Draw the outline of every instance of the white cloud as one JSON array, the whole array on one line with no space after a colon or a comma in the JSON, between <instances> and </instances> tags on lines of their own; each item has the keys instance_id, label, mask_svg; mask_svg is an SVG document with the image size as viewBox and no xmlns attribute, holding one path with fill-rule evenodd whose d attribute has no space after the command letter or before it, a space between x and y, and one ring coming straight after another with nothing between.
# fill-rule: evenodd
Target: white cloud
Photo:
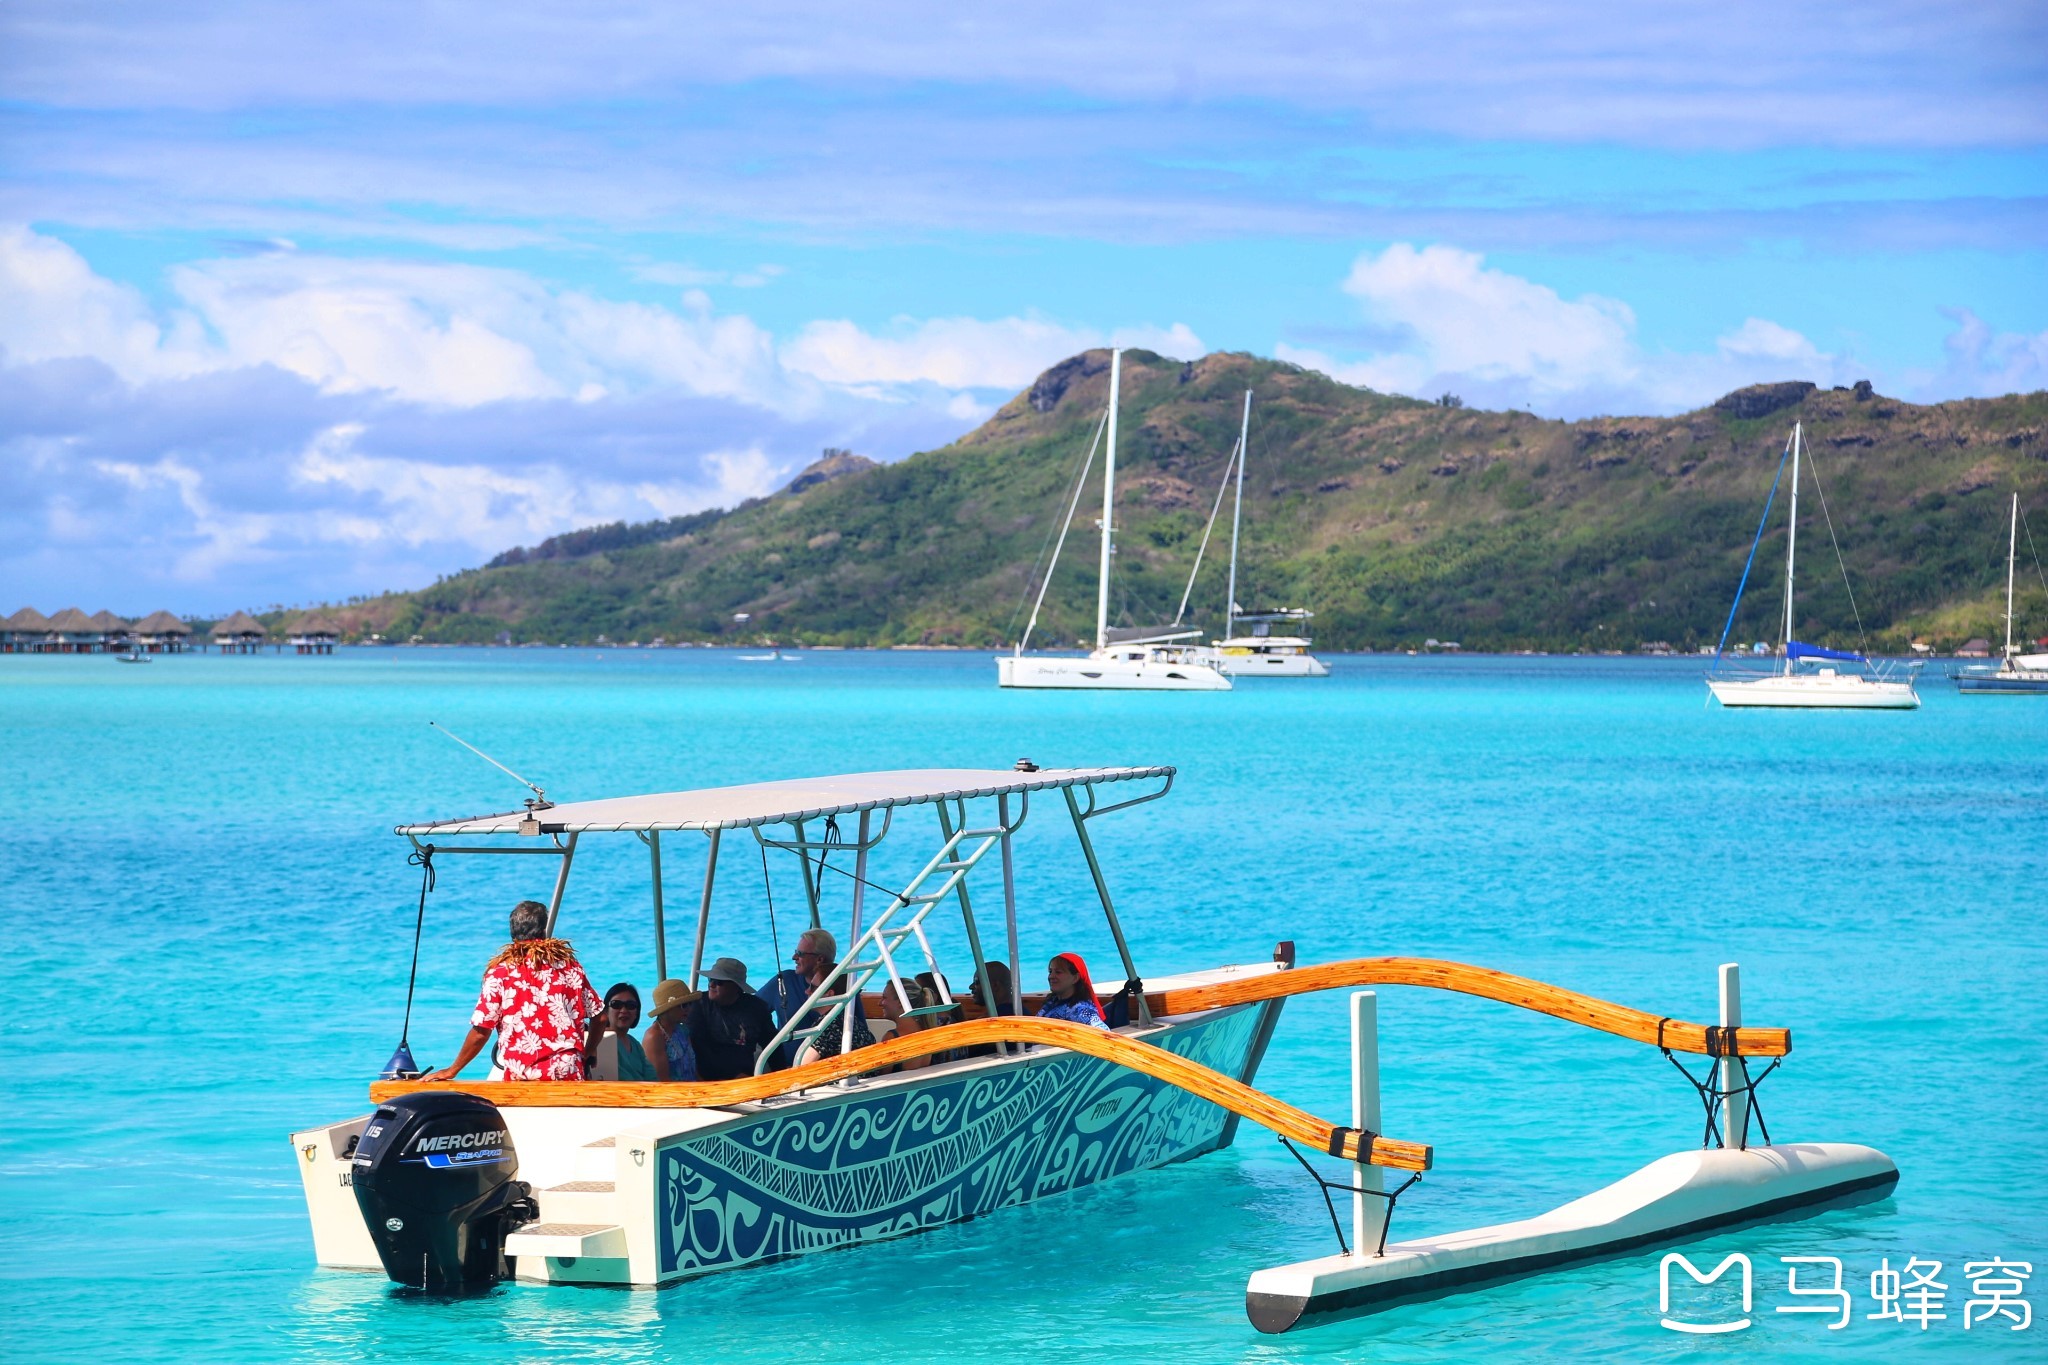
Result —
<instances>
[{"instance_id":1,"label":"white cloud","mask_svg":"<svg viewBox=\"0 0 2048 1365\"><path fill-rule=\"evenodd\" d=\"M1355 111L1375 126L1492 136L1665 142L1802 140L1839 143L2029 144L2048 127L2038 88L2045 31L2039 4L1993 2L1938 10L1912 0L1868 0L1846 25L1840 7L1759 0L1684 0L1651 7L1614 0L1509 5L1382 0L1366 8L1285 2L1258 6L1255 22L1238 0L1191 0L1167 9L1050 1L979 9L969 20L943 0L877 0L854 11L825 0L796 0L768 7L592 3L568 8L519 0L480 7L373 0L331 9L228 0L199 15L176 9L16 0L9 79L15 99L88 107L235 108L255 103L462 106L625 103L644 124L646 102L677 90L712 90L723 133L735 85L797 82L806 92L898 82L1047 90L1185 106L1207 100L1279 101L1321 111Z\"/></svg>"},{"instance_id":2,"label":"white cloud","mask_svg":"<svg viewBox=\"0 0 2048 1365\"><path fill-rule=\"evenodd\" d=\"M827 382L844 385L929 383L948 389L1015 389L1029 383L1047 367L1082 350L1107 344L1142 347L1178 357L1199 357L1208 349L1185 324L1117 329L1110 333L1070 328L1033 315L988 321L972 318L898 319L891 335L875 335L844 319L808 323L781 351L784 366Z\"/></svg>"},{"instance_id":3,"label":"white cloud","mask_svg":"<svg viewBox=\"0 0 2048 1365\"><path fill-rule=\"evenodd\" d=\"M181 317L162 325L138 292L103 278L70 246L21 226L0 225L0 346L16 363L91 355L131 381L190 373L206 364L192 319Z\"/></svg>"},{"instance_id":4,"label":"white cloud","mask_svg":"<svg viewBox=\"0 0 2048 1365\"><path fill-rule=\"evenodd\" d=\"M1936 392L1980 397L2048 389L2048 330L2034 335L1997 332L1967 307L1943 310L1956 326L1944 343L1947 362L1939 374L1922 379Z\"/></svg>"},{"instance_id":5,"label":"white cloud","mask_svg":"<svg viewBox=\"0 0 2048 1365\"><path fill-rule=\"evenodd\" d=\"M362 543L393 542L413 547L456 542L485 555L570 528L620 520L641 521L740 501L772 491L780 469L759 449L711 452L701 462L714 477L706 481L618 482L573 465L525 466L516 470L475 463L437 464L361 453L355 448L364 431L359 424L343 424L319 433L291 466L294 482L315 491L342 490L359 496L375 514L315 519L316 535Z\"/></svg>"},{"instance_id":6,"label":"white cloud","mask_svg":"<svg viewBox=\"0 0 2048 1365\"><path fill-rule=\"evenodd\" d=\"M1359 257L1342 288L1358 300L1372 330L1391 343L1376 353L1352 361L1282 343L1279 356L1369 388L1429 398L1448 391L1489 406L1528 406L1547 415L1574 417L1602 411L1674 412L1694 408L1746 383L1793 378L1835 383L1850 362L1823 351L1799 332L1755 316L1718 338L1713 353L1647 353L1637 341L1635 312L1622 301L1591 294L1568 300L1547 286L1485 265L1482 255L1448 246L1399 244Z\"/></svg>"}]
</instances>

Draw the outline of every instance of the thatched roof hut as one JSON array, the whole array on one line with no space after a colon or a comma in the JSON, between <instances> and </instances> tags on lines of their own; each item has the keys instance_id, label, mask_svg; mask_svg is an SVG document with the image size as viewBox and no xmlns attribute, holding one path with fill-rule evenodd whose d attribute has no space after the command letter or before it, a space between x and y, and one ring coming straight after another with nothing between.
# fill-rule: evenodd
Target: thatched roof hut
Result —
<instances>
[{"instance_id":1,"label":"thatched roof hut","mask_svg":"<svg viewBox=\"0 0 2048 1365\"><path fill-rule=\"evenodd\" d=\"M89 618L107 639L125 638L132 633L131 625L127 620L103 609Z\"/></svg>"},{"instance_id":2,"label":"thatched roof hut","mask_svg":"<svg viewBox=\"0 0 2048 1365\"><path fill-rule=\"evenodd\" d=\"M33 607L26 606L12 615L0 620L0 648L10 652L20 652L39 649L46 643L50 635L50 620Z\"/></svg>"},{"instance_id":3,"label":"thatched roof hut","mask_svg":"<svg viewBox=\"0 0 2048 1365\"><path fill-rule=\"evenodd\" d=\"M217 640L260 640L267 636L267 628L244 611L238 610L213 626L210 633Z\"/></svg>"},{"instance_id":4,"label":"thatched roof hut","mask_svg":"<svg viewBox=\"0 0 2048 1365\"><path fill-rule=\"evenodd\" d=\"M309 613L295 621L290 629L289 640L300 654L330 654L341 637L341 627L331 619L318 613Z\"/></svg>"},{"instance_id":5,"label":"thatched roof hut","mask_svg":"<svg viewBox=\"0 0 2048 1365\"><path fill-rule=\"evenodd\" d=\"M49 618L49 629L61 642L72 644L84 644L95 643L104 638L105 631L76 606L63 609Z\"/></svg>"},{"instance_id":6,"label":"thatched roof hut","mask_svg":"<svg viewBox=\"0 0 2048 1365\"><path fill-rule=\"evenodd\" d=\"M135 623L134 630L139 636L163 639L189 637L192 632L191 627L179 618L165 610L157 610Z\"/></svg>"}]
</instances>

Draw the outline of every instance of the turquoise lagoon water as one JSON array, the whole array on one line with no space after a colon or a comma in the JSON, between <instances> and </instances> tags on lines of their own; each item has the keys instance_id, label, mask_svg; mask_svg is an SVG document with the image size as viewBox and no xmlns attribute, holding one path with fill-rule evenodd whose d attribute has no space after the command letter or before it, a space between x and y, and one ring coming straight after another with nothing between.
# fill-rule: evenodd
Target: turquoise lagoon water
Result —
<instances>
[{"instance_id":1,"label":"turquoise lagoon water","mask_svg":"<svg viewBox=\"0 0 2048 1365\"><path fill-rule=\"evenodd\" d=\"M333 659L188 657L133 669L102 659L0 658L9 937L0 1168L0 1338L10 1359L820 1360L1042 1358L1074 1350L1215 1360L2042 1358L2048 1322L2022 1332L1962 1327L1965 1260L2032 1261L2031 1301L2048 1300L2048 997L2040 899L2048 883L2048 703L1961 697L1931 678L1918 714L1732 713L1706 708L1696 661L1342 658L1327 683L1246 685L1224 697L999 693L986 655L811 654L795 664L749 664L723 652L347 651ZM707 1279L663 1292L506 1287L460 1304L407 1298L376 1277L314 1269L287 1132L364 1110L363 1087L398 1038L417 883L392 822L516 806L517 787L427 728L436 719L567 798L883 767L1175 763L1174 793L1095 828L1143 972L1263 959L1285 937L1309 960L1405 952L1487 963L1680 1017L1711 1018L1718 962L1741 961L1749 1021L1793 1026L1798 1048L1763 1096L1778 1138L1870 1142L1896 1158L1904 1180L1884 1202L1701 1239L1694 1260L1745 1251L1757 1266L1756 1327L1725 1338L1680 1337L1659 1327L1653 1251L1273 1339L1252 1332L1241 1305L1250 1272L1335 1249L1322 1201L1270 1135L1247 1124L1231 1151L922 1235ZM1393 988L1381 994L1387 1130L1437 1145L1439 1167L1401 1203L1395 1236L1534 1214L1700 1139L1698 1103L1656 1051L1487 1002ZM424 1062L447 1057L511 899L544 891L522 859L447 860L430 906L413 1044ZM644 849L621 835L580 853L561 922L598 979L654 980ZM1019 848L1025 961L1074 947L1117 976L1058 802L1037 804ZM1347 1110L1345 1002L1337 995L1289 1003L1261 1083L1329 1118ZM711 948L764 967L789 941L801 893L793 861L770 869L780 920L771 935L757 851L728 840ZM1949 1317L1922 1331L1868 1318L1867 1276L1884 1257L1941 1260ZM1783 1256L1840 1256L1857 1303L1846 1329L1787 1314ZM667 841L672 953L686 957L705 841ZM906 813L874 875L901 881L934 837L928 813Z\"/></svg>"}]
</instances>

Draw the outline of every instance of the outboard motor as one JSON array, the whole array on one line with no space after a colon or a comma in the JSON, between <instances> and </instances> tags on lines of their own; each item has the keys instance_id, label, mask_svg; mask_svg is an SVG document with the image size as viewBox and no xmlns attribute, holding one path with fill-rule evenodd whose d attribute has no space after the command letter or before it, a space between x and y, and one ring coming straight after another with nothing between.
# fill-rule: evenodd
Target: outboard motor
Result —
<instances>
[{"instance_id":1,"label":"outboard motor","mask_svg":"<svg viewBox=\"0 0 2048 1365\"><path fill-rule=\"evenodd\" d=\"M447 1293L487 1286L507 1275L502 1247L507 1233L538 1215L528 1184L512 1179L517 1170L516 1151L499 1110L484 1100L457 1092L422 1092L380 1104L356 1144L352 1167L354 1192L383 1265L391 1280L430 1292Z\"/></svg>"}]
</instances>

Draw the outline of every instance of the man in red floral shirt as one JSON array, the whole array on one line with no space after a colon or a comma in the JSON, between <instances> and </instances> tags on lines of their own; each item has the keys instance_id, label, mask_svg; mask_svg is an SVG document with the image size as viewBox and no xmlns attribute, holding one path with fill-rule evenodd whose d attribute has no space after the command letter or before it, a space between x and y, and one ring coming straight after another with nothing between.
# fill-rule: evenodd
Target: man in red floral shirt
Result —
<instances>
[{"instance_id":1,"label":"man in red floral shirt","mask_svg":"<svg viewBox=\"0 0 2048 1365\"><path fill-rule=\"evenodd\" d=\"M593 1024L601 1012L601 1003L567 941L546 936L546 906L530 900L515 905L510 918L511 943L497 954L487 968L470 1030L454 1062L424 1078L430 1081L452 1080L482 1049L495 1029L500 1033L499 1063L507 1080L584 1080L586 1053L594 1047L601 1023Z\"/></svg>"}]
</instances>

